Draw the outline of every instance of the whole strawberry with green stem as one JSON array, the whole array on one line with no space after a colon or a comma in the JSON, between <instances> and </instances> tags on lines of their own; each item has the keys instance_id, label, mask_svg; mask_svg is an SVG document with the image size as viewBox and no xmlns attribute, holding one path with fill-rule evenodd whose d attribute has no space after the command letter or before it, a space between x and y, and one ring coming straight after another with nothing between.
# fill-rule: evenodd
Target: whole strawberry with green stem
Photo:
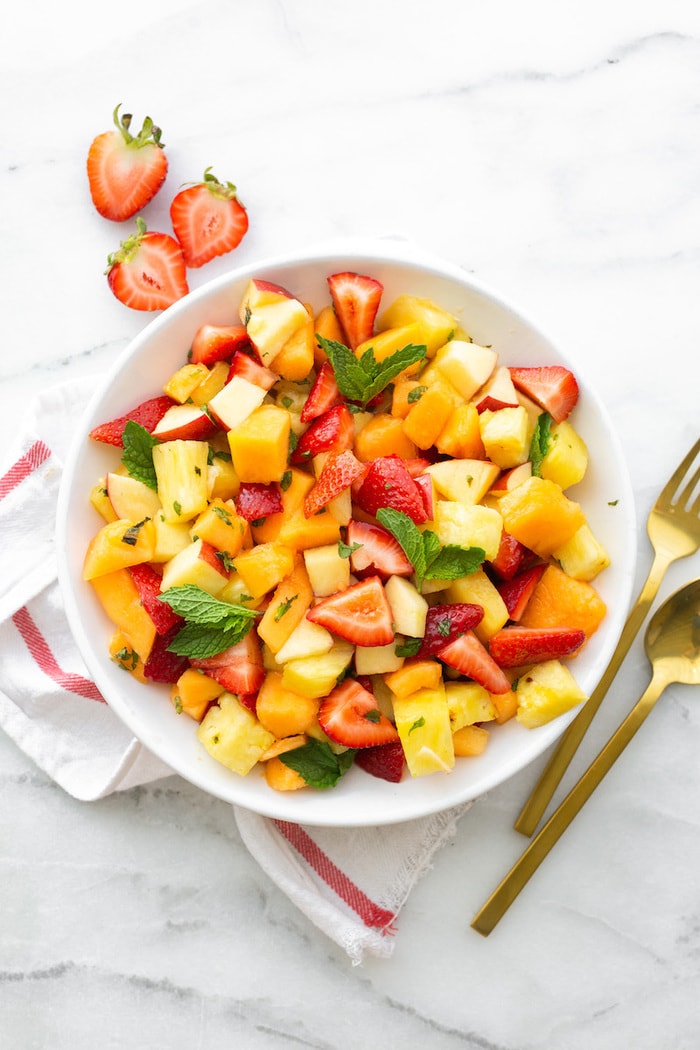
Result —
<instances>
[{"instance_id":1,"label":"whole strawberry with green stem","mask_svg":"<svg viewBox=\"0 0 700 1050\"><path fill-rule=\"evenodd\" d=\"M238 199L236 186L230 182L221 183L211 172L211 167L204 171L203 181L186 187L175 196L170 207L170 215L174 233L182 247L186 265L191 268L199 268L217 256L228 253L238 246L249 228L248 216L244 207Z\"/></svg>"},{"instance_id":2,"label":"whole strawberry with green stem","mask_svg":"<svg viewBox=\"0 0 700 1050\"><path fill-rule=\"evenodd\" d=\"M147 116L139 133L134 136L130 130L132 114L119 115L120 103L113 112L113 119L117 130L105 132L94 138L88 151L87 172L91 196L96 209L103 217L115 221L124 221L135 215L155 196L165 180L168 169L168 163L161 140L161 130Z\"/></svg>"}]
</instances>

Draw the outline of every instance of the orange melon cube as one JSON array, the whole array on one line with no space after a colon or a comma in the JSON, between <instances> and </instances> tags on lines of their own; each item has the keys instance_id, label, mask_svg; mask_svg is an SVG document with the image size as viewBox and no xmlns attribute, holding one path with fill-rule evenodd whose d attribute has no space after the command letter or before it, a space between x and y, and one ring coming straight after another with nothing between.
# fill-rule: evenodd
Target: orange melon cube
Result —
<instances>
[{"instance_id":1,"label":"orange melon cube","mask_svg":"<svg viewBox=\"0 0 700 1050\"><path fill-rule=\"evenodd\" d=\"M303 619L311 605L314 595L303 559L298 558L290 572L278 585L261 620L258 624L258 636L269 648L273 654L279 652Z\"/></svg>"},{"instance_id":2,"label":"orange melon cube","mask_svg":"<svg viewBox=\"0 0 700 1050\"><path fill-rule=\"evenodd\" d=\"M418 398L419 394L413 394L413 391L420 390L421 385L419 381L415 379L403 379L399 378L394 385L392 396L391 414L401 419L405 419L409 412L412 406Z\"/></svg>"},{"instance_id":3,"label":"orange melon cube","mask_svg":"<svg viewBox=\"0 0 700 1050\"><path fill-rule=\"evenodd\" d=\"M505 530L527 547L543 558L547 558L556 550L567 542L585 522L585 516L579 504L569 499L556 483L533 475L499 499L499 509L503 518Z\"/></svg>"},{"instance_id":4,"label":"orange melon cube","mask_svg":"<svg viewBox=\"0 0 700 1050\"><path fill-rule=\"evenodd\" d=\"M437 661L428 659L407 661L400 669L384 675L384 681L394 695L400 698L408 696L422 688L436 689L440 686L442 679L442 667Z\"/></svg>"},{"instance_id":5,"label":"orange melon cube","mask_svg":"<svg viewBox=\"0 0 700 1050\"><path fill-rule=\"evenodd\" d=\"M247 590L253 599L259 598L277 586L294 568L294 555L292 550L277 542L258 545L239 554L236 558L235 567Z\"/></svg>"},{"instance_id":6,"label":"orange melon cube","mask_svg":"<svg viewBox=\"0 0 700 1050\"><path fill-rule=\"evenodd\" d=\"M314 327L315 333L330 341L345 343L345 335L333 308L330 304L322 308L315 318ZM314 361L317 368L327 360L325 352L314 338Z\"/></svg>"},{"instance_id":7,"label":"orange melon cube","mask_svg":"<svg viewBox=\"0 0 700 1050\"><path fill-rule=\"evenodd\" d=\"M489 731L482 727L474 725L465 725L453 734L453 743L455 756L462 757L470 757L482 754L485 750L489 740Z\"/></svg>"},{"instance_id":8,"label":"orange melon cube","mask_svg":"<svg viewBox=\"0 0 700 1050\"><path fill-rule=\"evenodd\" d=\"M327 508L321 512L307 519L302 510L298 510L282 524L278 537L279 542L294 550L300 551L337 542L341 539L340 524Z\"/></svg>"},{"instance_id":9,"label":"orange melon cube","mask_svg":"<svg viewBox=\"0 0 700 1050\"><path fill-rule=\"evenodd\" d=\"M398 351L411 344L418 345L422 342L421 337L420 326L414 322L404 325L390 328L376 334L371 338L359 344L355 349L355 354L359 359L367 350L372 349L375 361L380 362ZM405 378L416 373L421 367L420 361L410 366L401 373L399 378Z\"/></svg>"},{"instance_id":10,"label":"orange melon cube","mask_svg":"<svg viewBox=\"0 0 700 1050\"><path fill-rule=\"evenodd\" d=\"M225 691L223 686L200 671L193 668L187 668L172 686L170 696L171 701L177 712L186 714L197 722L201 722L211 703L215 700Z\"/></svg>"},{"instance_id":11,"label":"orange melon cube","mask_svg":"<svg viewBox=\"0 0 700 1050\"><path fill-rule=\"evenodd\" d=\"M83 580L90 580L102 575L113 573L120 569L152 560L156 546L155 527L150 517L139 522L125 519L119 519L105 524L91 539L87 548L83 566Z\"/></svg>"},{"instance_id":12,"label":"orange melon cube","mask_svg":"<svg viewBox=\"0 0 700 1050\"><path fill-rule=\"evenodd\" d=\"M282 673L270 671L267 675L258 694L256 705L256 714L262 725L277 738L283 738L305 733L315 723L320 705L320 700L302 696L285 687L282 683Z\"/></svg>"},{"instance_id":13,"label":"orange melon cube","mask_svg":"<svg viewBox=\"0 0 700 1050\"><path fill-rule=\"evenodd\" d=\"M90 581L98 599L111 622L119 629L126 643L141 659L143 663L147 660L155 639L156 631L153 621L142 605L140 594L127 568L123 568L108 574L104 574Z\"/></svg>"},{"instance_id":14,"label":"orange melon cube","mask_svg":"<svg viewBox=\"0 0 700 1050\"><path fill-rule=\"evenodd\" d=\"M482 459L486 457L479 424L479 414L475 404L471 403L467 403L457 406L453 409L443 429L438 436L435 442L438 451L453 458L460 459Z\"/></svg>"},{"instance_id":15,"label":"orange melon cube","mask_svg":"<svg viewBox=\"0 0 700 1050\"><path fill-rule=\"evenodd\" d=\"M288 466L289 440L291 425L290 414L286 409L270 404L264 404L253 410L243 422L227 434L235 472L241 482L256 482L266 484L280 481Z\"/></svg>"},{"instance_id":16,"label":"orange melon cube","mask_svg":"<svg viewBox=\"0 0 700 1050\"><path fill-rule=\"evenodd\" d=\"M506 693L500 694L489 694L493 706L496 712L495 721L499 724L503 724L513 718L516 714L518 706L518 699L516 694L512 689Z\"/></svg>"},{"instance_id":17,"label":"orange melon cube","mask_svg":"<svg viewBox=\"0 0 700 1050\"><path fill-rule=\"evenodd\" d=\"M224 552L234 558L242 548L248 522L238 516L233 500L224 501L219 498L213 498L206 510L201 513L191 526L190 531L193 540L199 538L212 545L216 550Z\"/></svg>"},{"instance_id":18,"label":"orange melon cube","mask_svg":"<svg viewBox=\"0 0 700 1050\"><path fill-rule=\"evenodd\" d=\"M411 407L403 423L404 434L419 448L425 450L434 444L445 426L455 406L452 393L442 384L436 383L428 388L422 395Z\"/></svg>"},{"instance_id":19,"label":"orange melon cube","mask_svg":"<svg viewBox=\"0 0 700 1050\"><path fill-rule=\"evenodd\" d=\"M291 471L291 479L287 488L281 494L283 511L268 516L263 523L252 527L252 535L255 543L267 543L278 539L283 524L293 518L295 514L302 506L305 497L314 485L314 479L310 474L293 467Z\"/></svg>"},{"instance_id":20,"label":"orange melon cube","mask_svg":"<svg viewBox=\"0 0 700 1050\"><path fill-rule=\"evenodd\" d=\"M418 454L416 445L405 432L402 419L387 413L378 413L369 419L356 436L355 443L355 454L361 462L370 462L377 458L394 454L406 459L416 458Z\"/></svg>"},{"instance_id":21,"label":"orange melon cube","mask_svg":"<svg viewBox=\"0 0 700 1050\"><path fill-rule=\"evenodd\" d=\"M140 657L122 631L117 631L110 640L108 649L110 657L121 667L143 684L148 684L144 672L144 664Z\"/></svg>"},{"instance_id":22,"label":"orange melon cube","mask_svg":"<svg viewBox=\"0 0 700 1050\"><path fill-rule=\"evenodd\" d=\"M289 791L298 790L307 786L306 782L298 772L285 764L278 756L274 756L265 762L265 778L269 787L278 791Z\"/></svg>"},{"instance_id":23,"label":"orange melon cube","mask_svg":"<svg viewBox=\"0 0 700 1050\"><path fill-rule=\"evenodd\" d=\"M570 577L558 565L550 564L545 570L530 598L520 622L524 627L549 627L564 626L583 630L588 638L598 629L606 613L606 606L599 594L590 583Z\"/></svg>"}]
</instances>

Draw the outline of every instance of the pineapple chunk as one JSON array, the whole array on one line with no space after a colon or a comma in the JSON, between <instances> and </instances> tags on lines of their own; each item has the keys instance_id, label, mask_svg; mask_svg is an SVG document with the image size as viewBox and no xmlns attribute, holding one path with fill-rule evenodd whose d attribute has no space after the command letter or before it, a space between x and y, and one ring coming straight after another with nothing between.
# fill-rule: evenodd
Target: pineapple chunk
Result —
<instances>
[{"instance_id":1,"label":"pineapple chunk","mask_svg":"<svg viewBox=\"0 0 700 1050\"><path fill-rule=\"evenodd\" d=\"M434 364L437 368L467 402L473 396L488 380L496 366L497 354L492 348L454 339L436 353Z\"/></svg>"},{"instance_id":2,"label":"pineapple chunk","mask_svg":"<svg viewBox=\"0 0 700 1050\"><path fill-rule=\"evenodd\" d=\"M429 299L421 298L401 293L383 313L378 320L377 327L379 331L411 324L417 325L418 332L413 341L418 344L424 344L430 358L435 352L452 338L457 328L456 318Z\"/></svg>"},{"instance_id":3,"label":"pineapple chunk","mask_svg":"<svg viewBox=\"0 0 700 1050\"><path fill-rule=\"evenodd\" d=\"M564 545L553 552L553 556L560 564L562 569L567 575L579 580L590 582L604 569L610 564L610 558L605 549L593 533L589 525L584 523L577 531Z\"/></svg>"},{"instance_id":4,"label":"pineapple chunk","mask_svg":"<svg viewBox=\"0 0 700 1050\"><path fill-rule=\"evenodd\" d=\"M92 488L89 495L90 502L95 509L107 523L117 520L118 516L115 512L107 491L106 482L106 477L102 477L98 481Z\"/></svg>"},{"instance_id":5,"label":"pineapple chunk","mask_svg":"<svg viewBox=\"0 0 700 1050\"><path fill-rule=\"evenodd\" d=\"M290 423L290 413L285 409L269 403L258 407L238 426L229 431L228 438L235 472L240 481L267 484L280 481L288 466Z\"/></svg>"},{"instance_id":6,"label":"pineapple chunk","mask_svg":"<svg viewBox=\"0 0 700 1050\"><path fill-rule=\"evenodd\" d=\"M446 692L443 686L436 689L422 689L404 698L393 697L393 709L397 727L411 776L418 776L440 772L448 772L454 767L454 750Z\"/></svg>"},{"instance_id":7,"label":"pineapple chunk","mask_svg":"<svg viewBox=\"0 0 700 1050\"><path fill-rule=\"evenodd\" d=\"M419 638L424 637L428 607L428 603L409 580L398 576L391 576L385 585L385 593L390 605L396 632L410 637ZM385 668L384 670L394 670L397 668Z\"/></svg>"},{"instance_id":8,"label":"pineapple chunk","mask_svg":"<svg viewBox=\"0 0 700 1050\"><path fill-rule=\"evenodd\" d=\"M210 708L198 728L196 735L205 748L214 759L241 776L245 776L255 765L263 754L275 741L274 735L264 728L252 712L239 703L238 699L226 691L218 697L218 703Z\"/></svg>"},{"instance_id":9,"label":"pineapple chunk","mask_svg":"<svg viewBox=\"0 0 700 1050\"><path fill-rule=\"evenodd\" d=\"M351 644L341 641L335 641L332 648L328 653L317 656L291 660L284 665L282 682L285 687L304 696L314 699L327 696L335 686L339 677L345 672L353 657L354 648Z\"/></svg>"},{"instance_id":10,"label":"pineapple chunk","mask_svg":"<svg viewBox=\"0 0 700 1050\"><path fill-rule=\"evenodd\" d=\"M204 363L188 363L171 375L163 388L164 393L180 404L184 404L199 385L204 382L210 371Z\"/></svg>"},{"instance_id":11,"label":"pineapple chunk","mask_svg":"<svg viewBox=\"0 0 700 1050\"><path fill-rule=\"evenodd\" d=\"M475 682L448 682L445 686L450 720L453 734L465 726L470 726L478 722L495 720L497 712L490 695L484 687Z\"/></svg>"},{"instance_id":12,"label":"pineapple chunk","mask_svg":"<svg viewBox=\"0 0 700 1050\"><path fill-rule=\"evenodd\" d=\"M447 499L467 505L480 503L500 473L499 467L485 460L467 458L465 459L451 459L432 464L424 471L431 476L438 492Z\"/></svg>"},{"instance_id":13,"label":"pineapple chunk","mask_svg":"<svg viewBox=\"0 0 700 1050\"><path fill-rule=\"evenodd\" d=\"M509 469L528 461L531 437L529 419L524 406L502 408L496 411L484 410L479 419L481 437L487 458L502 469Z\"/></svg>"},{"instance_id":14,"label":"pineapple chunk","mask_svg":"<svg viewBox=\"0 0 700 1050\"><path fill-rule=\"evenodd\" d=\"M567 420L551 426L549 446L540 466L541 477L556 482L563 490L581 481L585 475L588 463L588 452L585 443Z\"/></svg>"},{"instance_id":15,"label":"pineapple chunk","mask_svg":"<svg viewBox=\"0 0 700 1050\"><path fill-rule=\"evenodd\" d=\"M322 655L328 653L333 646L333 636L324 628L308 620L304 617L296 627L284 644L275 655L276 664L285 664L291 660L300 659Z\"/></svg>"},{"instance_id":16,"label":"pineapple chunk","mask_svg":"<svg viewBox=\"0 0 700 1050\"><path fill-rule=\"evenodd\" d=\"M545 724L583 702L587 699L567 667L558 660L551 660L532 666L528 672L519 679L516 692L518 703L516 717L519 722L528 728L535 728Z\"/></svg>"},{"instance_id":17,"label":"pineapple chunk","mask_svg":"<svg viewBox=\"0 0 700 1050\"><path fill-rule=\"evenodd\" d=\"M505 625L508 619L508 611L500 594L483 569L479 568L472 574L452 582L447 591L448 602L465 603L471 603L481 605L484 611L484 616L473 630L481 642L485 642L498 630Z\"/></svg>"},{"instance_id":18,"label":"pineapple chunk","mask_svg":"<svg viewBox=\"0 0 700 1050\"><path fill-rule=\"evenodd\" d=\"M443 546L452 544L464 547L479 547L484 549L486 561L494 560L499 550L503 526L502 518L498 511L482 505L474 505L466 506L461 503L449 501L439 501L435 511L435 530Z\"/></svg>"},{"instance_id":19,"label":"pineapple chunk","mask_svg":"<svg viewBox=\"0 0 700 1050\"><path fill-rule=\"evenodd\" d=\"M208 465L209 447L206 442L176 439L156 445L153 449L153 462L157 480L158 492L166 522L189 521L206 508L208 497Z\"/></svg>"},{"instance_id":20,"label":"pineapple chunk","mask_svg":"<svg viewBox=\"0 0 700 1050\"><path fill-rule=\"evenodd\" d=\"M308 549L303 552L304 561L314 595L318 597L325 597L346 589L350 583L350 567L349 558L343 558L339 555L338 543L334 543Z\"/></svg>"}]
</instances>

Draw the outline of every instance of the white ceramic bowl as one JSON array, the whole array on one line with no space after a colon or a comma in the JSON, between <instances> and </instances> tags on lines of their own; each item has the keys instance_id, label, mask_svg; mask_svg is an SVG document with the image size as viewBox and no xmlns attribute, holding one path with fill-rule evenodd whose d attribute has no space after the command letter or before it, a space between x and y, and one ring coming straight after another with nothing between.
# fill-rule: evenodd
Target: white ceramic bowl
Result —
<instances>
[{"instance_id":1,"label":"white ceramic bowl","mask_svg":"<svg viewBox=\"0 0 700 1050\"><path fill-rule=\"evenodd\" d=\"M455 771L389 784L354 767L334 790L276 793L256 771L241 778L213 760L195 738L195 722L176 715L168 699L169 687L139 684L108 658L108 643L112 630L90 586L80 578L86 544L101 523L87 498L93 483L117 462L114 450L88 439L88 431L99 422L120 415L141 400L159 393L166 378L184 362L193 334L202 323L233 323L241 294L252 275L275 281L318 308L328 301L326 276L336 271L353 270L370 274L384 283L384 305L403 292L431 298L459 317L475 341L494 346L502 364L564 363L576 373L582 393L573 420L587 444L591 458L587 476L575 491L592 527L609 552L613 563L595 582L608 607L607 619L571 667L584 692L593 690L614 649L629 607L636 551L633 497L620 446L606 409L586 381L585 362L570 359L517 310L455 266L389 240L338 251L325 249L265 261L235 270L194 291L153 320L125 350L91 402L83 418L64 473L57 516L59 575L70 626L88 669L113 711L143 744L181 776L212 795L271 817L316 825L357 826L394 823L436 812L477 797L511 776L541 754L570 723L573 712L535 730L525 729L514 720L494 729L483 756L458 760Z\"/></svg>"}]
</instances>

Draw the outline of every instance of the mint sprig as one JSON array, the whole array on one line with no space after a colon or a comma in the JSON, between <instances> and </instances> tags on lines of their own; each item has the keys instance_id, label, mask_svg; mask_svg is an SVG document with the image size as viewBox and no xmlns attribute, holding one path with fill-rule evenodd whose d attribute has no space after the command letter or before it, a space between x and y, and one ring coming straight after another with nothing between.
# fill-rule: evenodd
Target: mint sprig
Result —
<instances>
[{"instance_id":1,"label":"mint sprig","mask_svg":"<svg viewBox=\"0 0 700 1050\"><path fill-rule=\"evenodd\" d=\"M316 338L319 346L324 350L333 368L337 384L341 394L350 401L359 403L364 407L388 386L391 381L407 368L425 358L427 350L425 345L408 344L379 362L375 358L373 349L369 348L359 359L346 345L317 334Z\"/></svg>"},{"instance_id":2,"label":"mint sprig","mask_svg":"<svg viewBox=\"0 0 700 1050\"><path fill-rule=\"evenodd\" d=\"M217 599L196 585L189 584L166 589L159 598L170 606L173 611L185 619L185 625L178 633L168 647L169 651L192 658L203 659L217 654L241 641L251 628L254 620L261 613L246 607Z\"/></svg>"},{"instance_id":3,"label":"mint sprig","mask_svg":"<svg viewBox=\"0 0 700 1050\"><path fill-rule=\"evenodd\" d=\"M421 532L409 516L401 512L386 507L377 511L377 519L395 538L413 566L419 591L425 579L455 580L471 574L479 568L485 559L485 551L479 547L466 548L453 544L442 546L436 534L429 530Z\"/></svg>"},{"instance_id":4,"label":"mint sprig","mask_svg":"<svg viewBox=\"0 0 700 1050\"><path fill-rule=\"evenodd\" d=\"M309 786L322 789L334 787L352 765L356 752L351 748L337 755L326 742L311 738L301 747L279 754L279 758L286 765L297 772Z\"/></svg>"},{"instance_id":5,"label":"mint sprig","mask_svg":"<svg viewBox=\"0 0 700 1050\"><path fill-rule=\"evenodd\" d=\"M541 465L544 458L549 450L551 443L551 430L552 418L548 412L541 412L538 417L530 444L529 456L532 466L533 475L537 476L541 476Z\"/></svg>"},{"instance_id":6,"label":"mint sprig","mask_svg":"<svg viewBox=\"0 0 700 1050\"><path fill-rule=\"evenodd\" d=\"M140 481L156 492L158 487L152 452L153 448L159 442L145 428L133 420L129 420L125 425L122 436L123 450L122 463L130 476Z\"/></svg>"}]
</instances>

